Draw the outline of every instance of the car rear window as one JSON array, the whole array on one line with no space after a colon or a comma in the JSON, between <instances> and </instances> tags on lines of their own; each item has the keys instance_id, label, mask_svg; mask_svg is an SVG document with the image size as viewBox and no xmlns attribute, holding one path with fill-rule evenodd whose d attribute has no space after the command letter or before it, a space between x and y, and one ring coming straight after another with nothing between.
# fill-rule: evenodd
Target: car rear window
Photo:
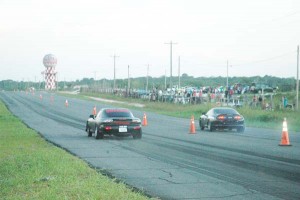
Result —
<instances>
[{"instance_id":1,"label":"car rear window","mask_svg":"<svg viewBox=\"0 0 300 200\"><path fill-rule=\"evenodd\" d=\"M132 113L129 111L125 109L109 109L105 110L105 113L107 117L132 117Z\"/></svg>"},{"instance_id":2,"label":"car rear window","mask_svg":"<svg viewBox=\"0 0 300 200\"><path fill-rule=\"evenodd\" d=\"M236 111L232 109L215 109L214 112L216 114L238 114L237 111Z\"/></svg>"}]
</instances>

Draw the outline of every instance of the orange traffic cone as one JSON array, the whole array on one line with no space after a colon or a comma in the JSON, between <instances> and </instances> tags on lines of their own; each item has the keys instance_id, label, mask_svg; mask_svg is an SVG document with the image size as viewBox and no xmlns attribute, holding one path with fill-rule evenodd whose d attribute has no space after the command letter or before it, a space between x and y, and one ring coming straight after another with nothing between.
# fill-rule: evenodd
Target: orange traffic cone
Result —
<instances>
[{"instance_id":1,"label":"orange traffic cone","mask_svg":"<svg viewBox=\"0 0 300 200\"><path fill-rule=\"evenodd\" d=\"M148 125L147 120L146 114L144 113L142 124L143 126L147 126Z\"/></svg>"},{"instance_id":2,"label":"orange traffic cone","mask_svg":"<svg viewBox=\"0 0 300 200\"><path fill-rule=\"evenodd\" d=\"M281 140L281 144L280 142L279 146L292 146L289 141L288 131L286 118L284 118L283 125L282 135Z\"/></svg>"},{"instance_id":3,"label":"orange traffic cone","mask_svg":"<svg viewBox=\"0 0 300 200\"><path fill-rule=\"evenodd\" d=\"M194 117L192 114L190 124L190 134L195 134L196 133L195 126Z\"/></svg>"},{"instance_id":4,"label":"orange traffic cone","mask_svg":"<svg viewBox=\"0 0 300 200\"><path fill-rule=\"evenodd\" d=\"M66 98L65 105L67 108L68 106L68 100Z\"/></svg>"},{"instance_id":5,"label":"orange traffic cone","mask_svg":"<svg viewBox=\"0 0 300 200\"><path fill-rule=\"evenodd\" d=\"M95 116L97 114L96 107L97 106L94 106L93 111L93 115Z\"/></svg>"}]
</instances>

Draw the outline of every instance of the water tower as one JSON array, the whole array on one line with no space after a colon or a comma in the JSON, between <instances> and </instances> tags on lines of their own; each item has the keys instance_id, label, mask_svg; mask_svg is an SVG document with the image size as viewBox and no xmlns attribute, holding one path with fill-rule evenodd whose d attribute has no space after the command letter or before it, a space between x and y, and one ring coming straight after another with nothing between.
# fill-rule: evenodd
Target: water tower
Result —
<instances>
[{"instance_id":1,"label":"water tower","mask_svg":"<svg viewBox=\"0 0 300 200\"><path fill-rule=\"evenodd\" d=\"M46 69L41 73L44 75L45 81L45 90L55 90L56 88L56 76L57 72L55 71L55 67L57 63L57 58L52 54L46 54L43 59L43 63Z\"/></svg>"}]
</instances>

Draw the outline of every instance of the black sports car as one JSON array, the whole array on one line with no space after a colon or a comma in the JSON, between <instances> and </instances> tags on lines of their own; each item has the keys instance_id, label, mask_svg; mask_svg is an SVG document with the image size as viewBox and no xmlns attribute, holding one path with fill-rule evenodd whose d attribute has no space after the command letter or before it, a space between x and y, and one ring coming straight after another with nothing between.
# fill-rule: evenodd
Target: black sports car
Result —
<instances>
[{"instance_id":1,"label":"black sports car","mask_svg":"<svg viewBox=\"0 0 300 200\"><path fill-rule=\"evenodd\" d=\"M210 109L207 113L202 113L199 120L199 125L202 131L204 128L208 128L211 132L217 129L228 129L230 130L235 129L239 132L244 132L245 128L244 121L244 117L238 113L235 109L226 107L218 107Z\"/></svg>"},{"instance_id":2,"label":"black sports car","mask_svg":"<svg viewBox=\"0 0 300 200\"><path fill-rule=\"evenodd\" d=\"M86 126L86 130L90 138L94 132L94 134L96 139L103 139L104 135L127 136L132 136L136 139L140 139L142 136L141 119L134 117L131 111L127 109L123 108L103 108L98 112L97 116L91 115L87 121Z\"/></svg>"}]
</instances>

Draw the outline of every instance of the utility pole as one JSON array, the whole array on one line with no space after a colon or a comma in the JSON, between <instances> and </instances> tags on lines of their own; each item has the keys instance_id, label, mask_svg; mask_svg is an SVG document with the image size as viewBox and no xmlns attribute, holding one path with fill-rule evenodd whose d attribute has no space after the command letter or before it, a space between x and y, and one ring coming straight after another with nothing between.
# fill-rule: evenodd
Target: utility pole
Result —
<instances>
[{"instance_id":1,"label":"utility pole","mask_svg":"<svg viewBox=\"0 0 300 200\"><path fill-rule=\"evenodd\" d=\"M178 90L180 87L180 55L178 58Z\"/></svg>"},{"instance_id":2,"label":"utility pole","mask_svg":"<svg viewBox=\"0 0 300 200\"><path fill-rule=\"evenodd\" d=\"M127 93L127 98L129 96L130 82L130 75L129 68L130 68L128 64L128 80Z\"/></svg>"},{"instance_id":3,"label":"utility pole","mask_svg":"<svg viewBox=\"0 0 300 200\"><path fill-rule=\"evenodd\" d=\"M113 56L110 56L114 58L114 79L113 92L115 92L116 86L116 71L115 62L117 57L120 57L114 54Z\"/></svg>"},{"instance_id":4,"label":"utility pole","mask_svg":"<svg viewBox=\"0 0 300 200\"><path fill-rule=\"evenodd\" d=\"M296 109L298 112L299 106L299 44L297 47L297 76L296 91Z\"/></svg>"},{"instance_id":5,"label":"utility pole","mask_svg":"<svg viewBox=\"0 0 300 200\"><path fill-rule=\"evenodd\" d=\"M228 78L228 59L227 61L227 79L226 84L226 88L225 92L227 89L227 105L228 107L229 99L229 89L228 85L229 87Z\"/></svg>"},{"instance_id":6,"label":"utility pole","mask_svg":"<svg viewBox=\"0 0 300 200\"><path fill-rule=\"evenodd\" d=\"M178 43L173 43L171 40L170 43L164 43L166 44L170 44L170 87L172 90L172 48L173 44L177 44Z\"/></svg>"},{"instance_id":7,"label":"utility pole","mask_svg":"<svg viewBox=\"0 0 300 200\"><path fill-rule=\"evenodd\" d=\"M146 93L148 93L148 85L149 71L149 63L147 66L147 71L146 84Z\"/></svg>"},{"instance_id":8,"label":"utility pole","mask_svg":"<svg viewBox=\"0 0 300 200\"><path fill-rule=\"evenodd\" d=\"M226 85L228 91L228 59L227 61L227 80Z\"/></svg>"},{"instance_id":9,"label":"utility pole","mask_svg":"<svg viewBox=\"0 0 300 200\"><path fill-rule=\"evenodd\" d=\"M106 88L105 87L105 78L103 78L102 83L102 89Z\"/></svg>"},{"instance_id":10,"label":"utility pole","mask_svg":"<svg viewBox=\"0 0 300 200\"><path fill-rule=\"evenodd\" d=\"M36 86L36 84L37 80L36 82L37 78L35 75L34 83L35 84L33 84L36 89L38 89ZM18 88L18 85L17 86Z\"/></svg>"},{"instance_id":11,"label":"utility pole","mask_svg":"<svg viewBox=\"0 0 300 200\"><path fill-rule=\"evenodd\" d=\"M97 71L93 71L94 75L94 86L96 92L96 81L97 75Z\"/></svg>"},{"instance_id":12,"label":"utility pole","mask_svg":"<svg viewBox=\"0 0 300 200\"><path fill-rule=\"evenodd\" d=\"M94 81L96 81L97 75L97 71L93 71L94 75Z\"/></svg>"},{"instance_id":13,"label":"utility pole","mask_svg":"<svg viewBox=\"0 0 300 200\"><path fill-rule=\"evenodd\" d=\"M165 91L167 89L166 82L166 68L165 71Z\"/></svg>"}]
</instances>

